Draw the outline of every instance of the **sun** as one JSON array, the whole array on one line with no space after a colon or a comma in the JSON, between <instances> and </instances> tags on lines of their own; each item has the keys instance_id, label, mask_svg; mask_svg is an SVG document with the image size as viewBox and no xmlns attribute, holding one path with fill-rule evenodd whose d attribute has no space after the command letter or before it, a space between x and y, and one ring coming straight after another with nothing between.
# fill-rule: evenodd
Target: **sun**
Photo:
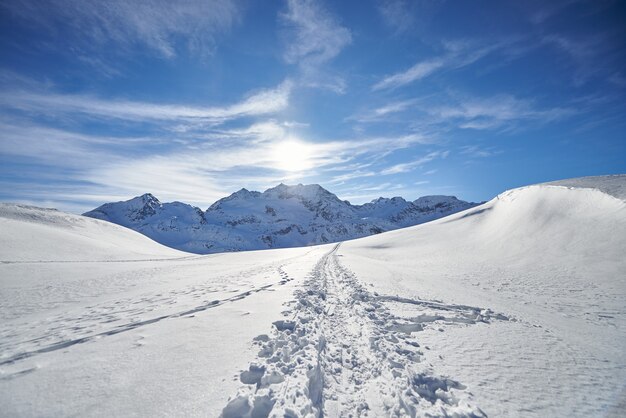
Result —
<instances>
[{"instance_id":1,"label":"sun","mask_svg":"<svg viewBox=\"0 0 626 418\"><path fill-rule=\"evenodd\" d=\"M276 144L273 148L273 160L276 164L276 168L280 170L291 172L303 171L312 167L312 163L311 146L300 141L294 140L287 140Z\"/></svg>"}]
</instances>

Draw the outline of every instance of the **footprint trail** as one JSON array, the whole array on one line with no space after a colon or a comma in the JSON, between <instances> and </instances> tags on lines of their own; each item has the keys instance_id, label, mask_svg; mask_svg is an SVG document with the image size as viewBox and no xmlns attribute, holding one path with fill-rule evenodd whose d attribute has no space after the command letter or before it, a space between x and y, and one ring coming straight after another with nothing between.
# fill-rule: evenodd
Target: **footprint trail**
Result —
<instances>
[{"instance_id":1,"label":"footprint trail","mask_svg":"<svg viewBox=\"0 0 626 418\"><path fill-rule=\"evenodd\" d=\"M382 416L405 417L432 416L483 417L484 413L474 402L467 388L453 379L437 375L431 366L422 361L423 354L414 334L430 326L440 327L485 323L495 320L509 320L506 316L484 309L462 305L448 305L441 302L408 299L371 293L361 285L355 275L340 264L337 255L339 244L320 259L291 303L285 319L274 322L271 335L259 335L254 342L259 348L257 357L240 376L241 386L222 411L222 417L368 417ZM408 317L395 315L399 305L405 305L413 315Z\"/></svg>"}]
</instances>

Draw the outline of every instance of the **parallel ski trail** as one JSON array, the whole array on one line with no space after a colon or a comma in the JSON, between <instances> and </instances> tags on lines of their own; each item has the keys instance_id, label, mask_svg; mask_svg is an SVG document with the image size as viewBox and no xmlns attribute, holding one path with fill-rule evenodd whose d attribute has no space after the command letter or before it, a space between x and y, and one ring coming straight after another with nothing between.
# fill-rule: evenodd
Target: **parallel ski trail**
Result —
<instances>
[{"instance_id":1,"label":"parallel ski trail","mask_svg":"<svg viewBox=\"0 0 626 418\"><path fill-rule=\"evenodd\" d=\"M413 334L429 326L455 326L508 319L502 315L468 306L376 295L369 292L361 285L355 275L340 264L337 254L339 243L331 251L321 257L286 313L288 319L275 322L273 335L260 335L254 340L260 349L257 359L239 376L243 385L223 410L222 417L342 417L391 416L396 417L441 416L477 417L485 415L473 402L470 394L462 384L451 379L437 375L428 364L423 363L419 344ZM415 318L395 317L387 307L387 303L407 303L422 313Z\"/></svg>"}]
</instances>

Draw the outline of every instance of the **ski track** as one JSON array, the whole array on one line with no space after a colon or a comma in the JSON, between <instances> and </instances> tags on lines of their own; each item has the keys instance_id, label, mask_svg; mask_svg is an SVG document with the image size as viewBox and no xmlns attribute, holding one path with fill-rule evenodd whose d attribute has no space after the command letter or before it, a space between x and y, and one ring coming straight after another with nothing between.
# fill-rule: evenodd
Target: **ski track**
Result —
<instances>
[{"instance_id":1,"label":"ski track","mask_svg":"<svg viewBox=\"0 0 626 418\"><path fill-rule=\"evenodd\" d=\"M340 243L320 259L285 313L286 319L274 322L271 335L261 334L253 340L259 348L257 358L239 376L242 386L222 410L221 418L246 417L355 417L378 416L406 417L431 416L480 417L487 416L473 402L471 393L459 382L436 374L423 358L423 351L413 334L431 326L443 331L443 327L487 323L493 320L509 320L506 316L484 309L462 305L450 305L437 301L425 301L371 293L361 285L355 275L340 264L337 253ZM397 304L410 306L412 317L394 315L390 307Z\"/></svg>"}]
</instances>

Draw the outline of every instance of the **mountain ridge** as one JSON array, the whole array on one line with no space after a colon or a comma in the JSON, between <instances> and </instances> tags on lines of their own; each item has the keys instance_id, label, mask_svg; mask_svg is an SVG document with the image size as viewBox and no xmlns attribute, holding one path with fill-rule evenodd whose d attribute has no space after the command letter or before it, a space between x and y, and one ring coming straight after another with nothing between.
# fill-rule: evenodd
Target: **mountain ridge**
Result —
<instances>
[{"instance_id":1,"label":"mountain ridge","mask_svg":"<svg viewBox=\"0 0 626 418\"><path fill-rule=\"evenodd\" d=\"M424 196L410 202L401 197L385 198L381 197L361 205L352 205L349 201L339 199L336 195L317 184L288 185L281 183L262 192L248 190L243 188L215 202L205 210L182 202L163 203L150 192L125 201L106 203L82 215L107 221L135 230L162 244L181 250L202 254L207 253L302 246L334 242L357 238L430 221L476 206L478 203L462 201L453 196Z\"/></svg>"}]
</instances>

